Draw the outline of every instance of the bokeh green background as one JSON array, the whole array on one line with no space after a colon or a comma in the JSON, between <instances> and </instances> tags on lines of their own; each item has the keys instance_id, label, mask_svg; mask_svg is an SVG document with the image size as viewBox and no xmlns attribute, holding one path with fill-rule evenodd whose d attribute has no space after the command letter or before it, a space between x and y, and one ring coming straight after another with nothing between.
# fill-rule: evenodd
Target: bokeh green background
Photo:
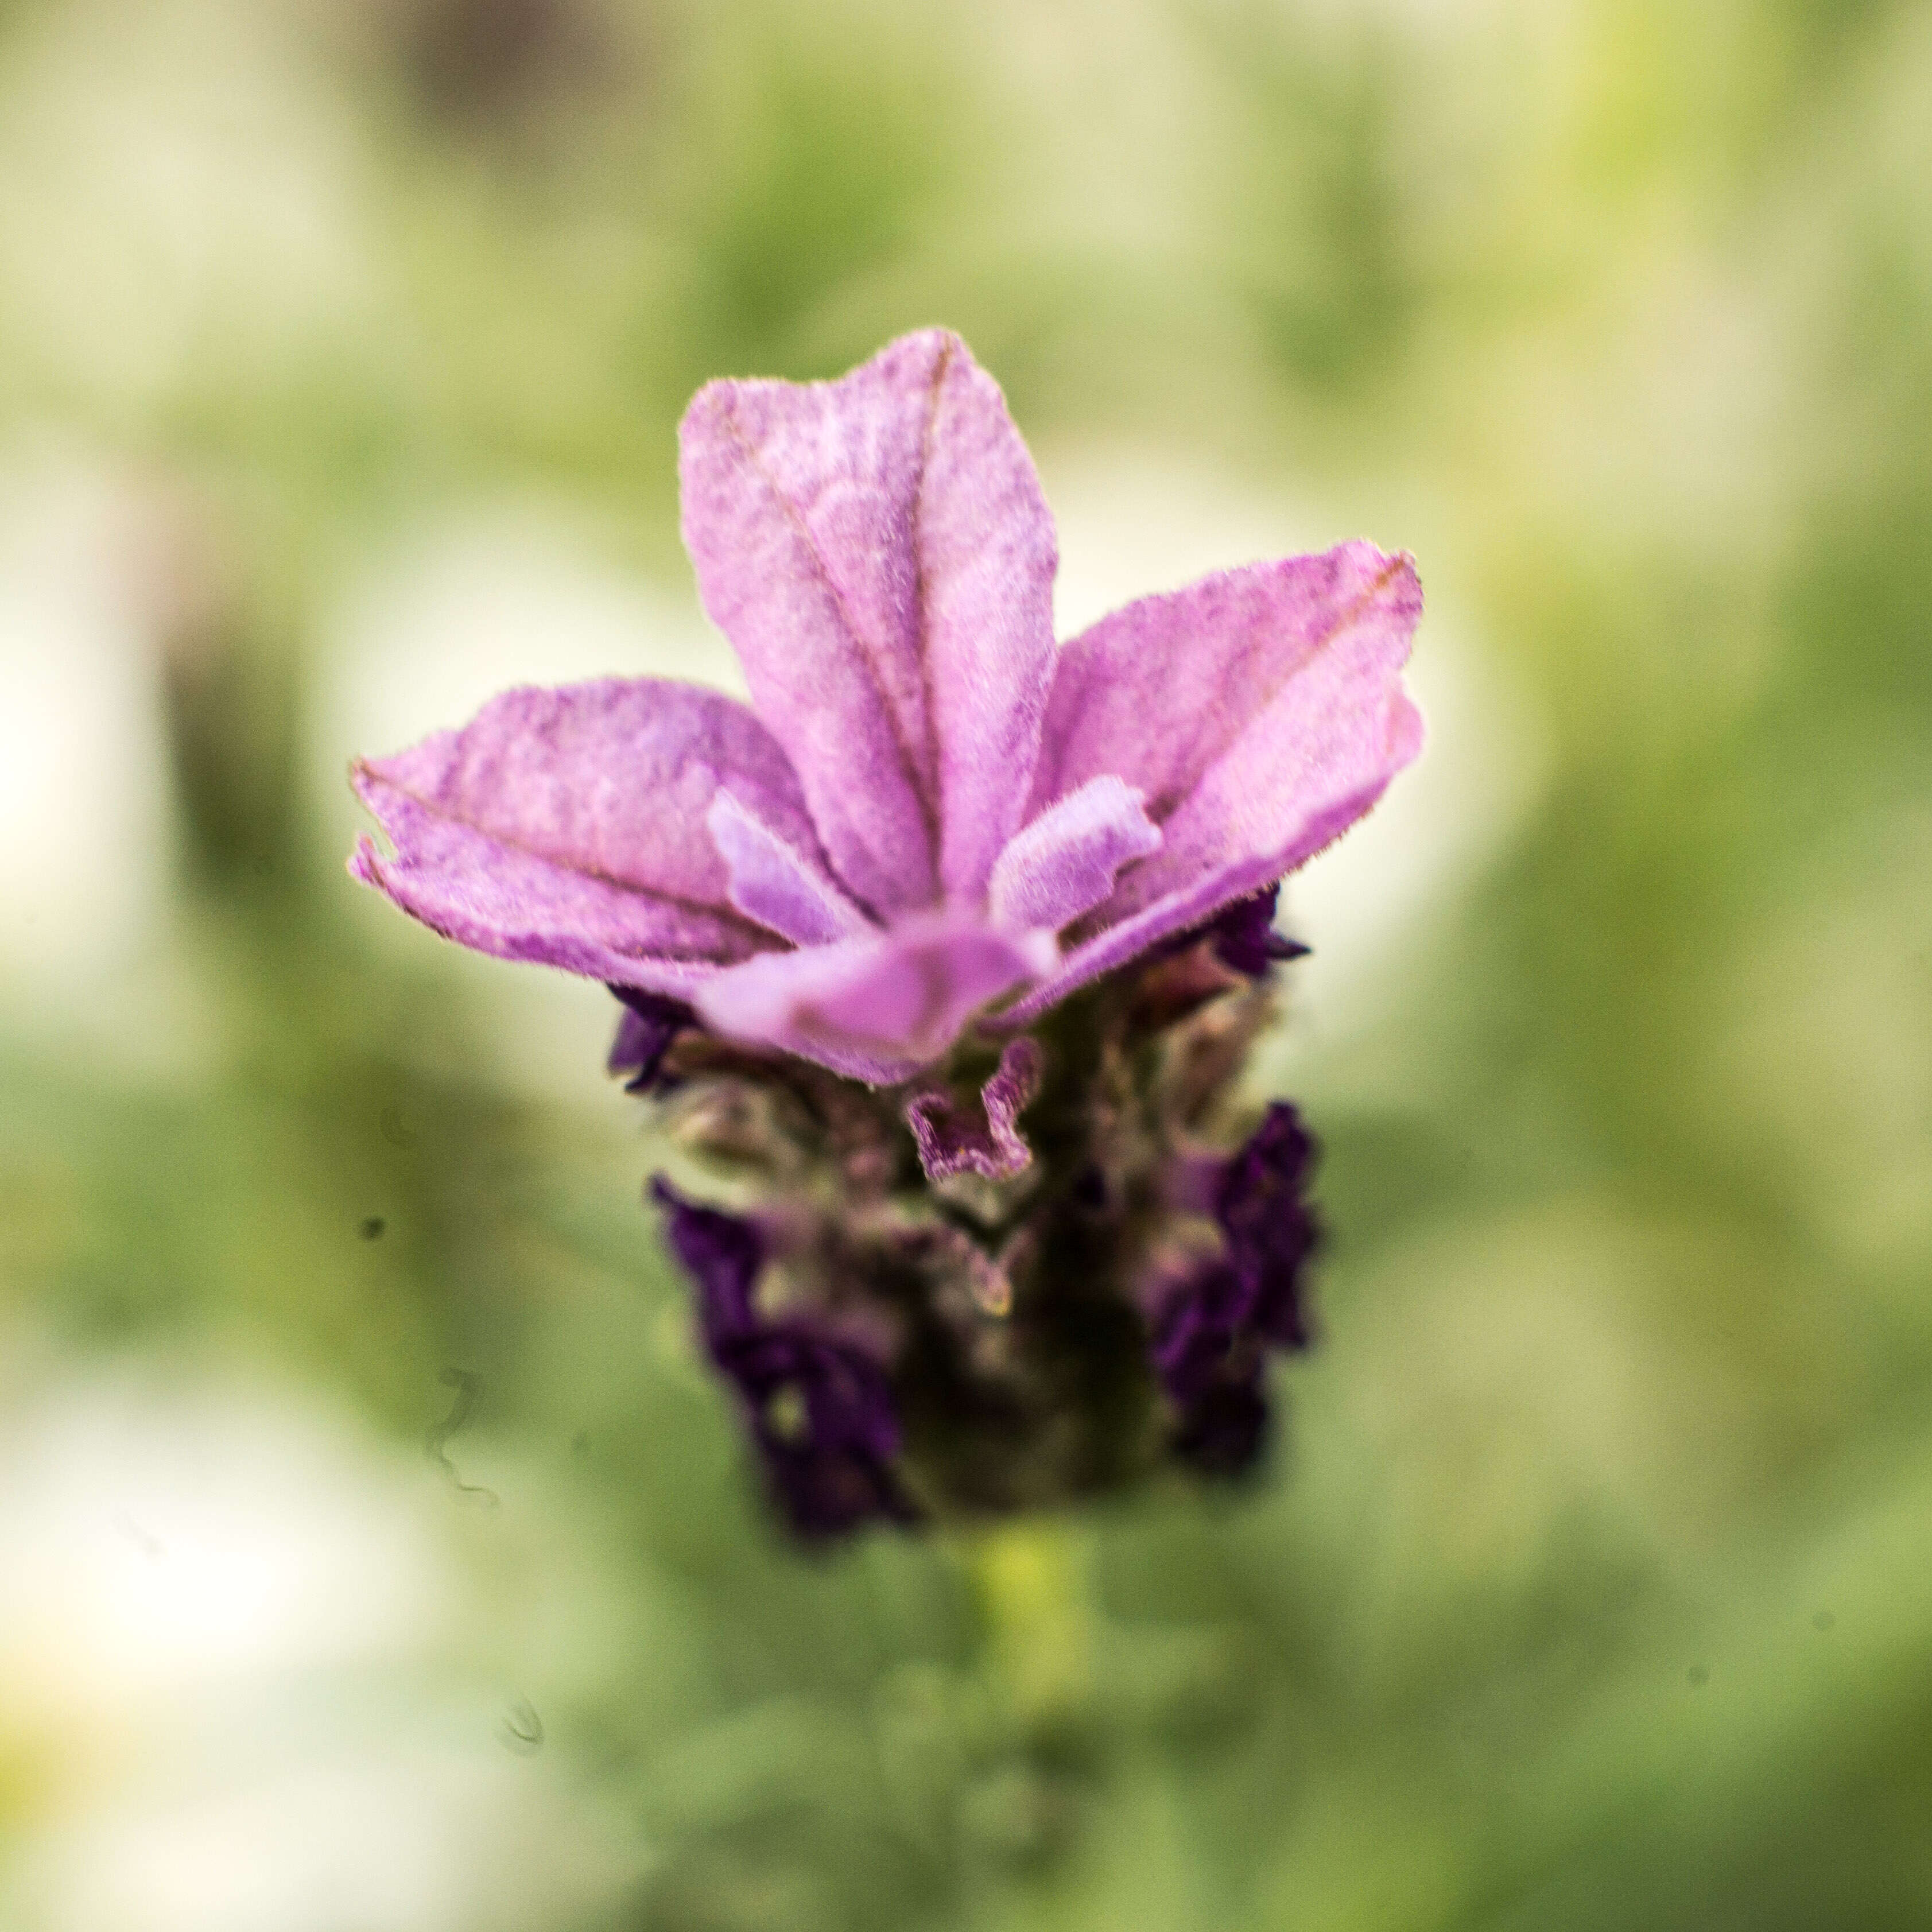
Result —
<instances>
[{"instance_id":1,"label":"bokeh green background","mask_svg":"<svg viewBox=\"0 0 1932 1932\"><path fill-rule=\"evenodd\" d=\"M895 1932L920 1926L1262 1932L1862 1932L1932 1922L1932 10L1893 0L1000 0L958 9L884 0L8 0L0 38L0 1924L26 1932ZM598 1064L611 1013L602 992L454 955L347 881L345 760L450 722L509 680L643 670L729 680L676 548L673 425L690 392L718 373L827 375L928 321L956 326L1004 384L1061 517L1069 620L1213 566L1363 534L1417 553L1430 598L1417 670L1434 744L1382 814L1297 886L1290 922L1317 948L1256 1084L1302 1099L1326 1142L1323 1346L1282 1377L1289 1428L1268 1479L1232 1498L1175 1492L979 1539L882 1538L808 1560L770 1531L638 1196L660 1150Z\"/></svg>"}]
</instances>

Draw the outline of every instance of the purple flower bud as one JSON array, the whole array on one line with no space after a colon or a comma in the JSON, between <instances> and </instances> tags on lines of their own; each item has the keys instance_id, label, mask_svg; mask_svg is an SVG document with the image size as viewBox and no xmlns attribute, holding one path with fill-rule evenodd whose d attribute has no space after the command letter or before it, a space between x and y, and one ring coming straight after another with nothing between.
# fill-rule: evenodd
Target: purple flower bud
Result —
<instances>
[{"instance_id":1,"label":"purple flower bud","mask_svg":"<svg viewBox=\"0 0 1932 1932\"><path fill-rule=\"evenodd\" d=\"M682 1001L626 986L612 984L608 988L625 1007L607 1064L610 1073L630 1072L634 1076L626 1082L626 1091L642 1094L671 1083L659 1078L662 1060L679 1032L697 1024L692 1010Z\"/></svg>"},{"instance_id":2,"label":"purple flower bud","mask_svg":"<svg viewBox=\"0 0 1932 1932\"><path fill-rule=\"evenodd\" d=\"M1210 919L1165 940L1150 952L1152 959L1171 958L1208 941L1214 958L1223 967L1253 980L1264 976L1273 964L1307 956L1312 949L1276 932L1273 926L1280 889L1278 883L1234 901Z\"/></svg>"},{"instance_id":3,"label":"purple flower bud","mask_svg":"<svg viewBox=\"0 0 1932 1932\"><path fill-rule=\"evenodd\" d=\"M892 1469L902 1437L889 1381L880 1364L856 1346L796 1319L766 1319L755 1309L752 1293L766 1258L766 1242L754 1221L688 1200L660 1175L652 1182L652 1195L667 1211L667 1239L698 1289L699 1328L713 1364L738 1389L776 1502L797 1532L810 1538L842 1535L874 1519L908 1521L916 1514Z\"/></svg>"},{"instance_id":4,"label":"purple flower bud","mask_svg":"<svg viewBox=\"0 0 1932 1932\"><path fill-rule=\"evenodd\" d=\"M714 1353L721 1340L748 1331L757 1323L751 1296L766 1258L766 1244L756 1224L748 1219L700 1204L682 1196L661 1174L651 1181L651 1196L667 1210L666 1232L670 1246L698 1290L700 1330Z\"/></svg>"},{"instance_id":5,"label":"purple flower bud","mask_svg":"<svg viewBox=\"0 0 1932 1932\"><path fill-rule=\"evenodd\" d=\"M1216 958L1228 968L1251 978L1260 978L1274 963L1306 956L1310 949L1274 931L1280 886L1276 884L1227 907L1205 929Z\"/></svg>"},{"instance_id":6,"label":"purple flower bud","mask_svg":"<svg viewBox=\"0 0 1932 1932\"><path fill-rule=\"evenodd\" d=\"M1236 1268L1224 1262L1207 1265L1168 1297L1156 1317L1150 1341L1150 1354L1165 1390L1184 1412L1206 1396L1227 1375L1252 1334L1252 1285Z\"/></svg>"},{"instance_id":7,"label":"purple flower bud","mask_svg":"<svg viewBox=\"0 0 1932 1932\"><path fill-rule=\"evenodd\" d=\"M852 1346L815 1333L800 1322L776 1322L753 1328L713 1344L713 1360L740 1390L776 1499L796 1531L809 1538L837 1537L875 1519L906 1521L915 1515L892 1469L902 1442L890 1386L879 1365Z\"/></svg>"},{"instance_id":8,"label":"purple flower bud","mask_svg":"<svg viewBox=\"0 0 1932 1932\"><path fill-rule=\"evenodd\" d=\"M1312 1168L1316 1148L1292 1104L1278 1101L1270 1105L1260 1126L1229 1164L1220 1184L1215 1208L1233 1266L1247 1285L1251 1298L1246 1320L1257 1331L1282 1347L1299 1350L1311 1340L1300 1275L1318 1240L1318 1224L1302 1192Z\"/></svg>"},{"instance_id":9,"label":"purple flower bud","mask_svg":"<svg viewBox=\"0 0 1932 1932\"><path fill-rule=\"evenodd\" d=\"M1318 1226L1300 1190L1312 1165L1315 1147L1291 1104L1276 1102L1221 1175L1214 1208L1224 1240L1226 1258L1207 1264L1168 1295L1156 1312L1150 1354L1162 1387L1178 1412L1171 1445L1175 1454L1209 1474L1233 1474L1250 1466L1264 1447L1268 1411L1261 1369L1268 1346L1299 1350L1311 1339L1301 1273L1318 1239Z\"/></svg>"}]
</instances>

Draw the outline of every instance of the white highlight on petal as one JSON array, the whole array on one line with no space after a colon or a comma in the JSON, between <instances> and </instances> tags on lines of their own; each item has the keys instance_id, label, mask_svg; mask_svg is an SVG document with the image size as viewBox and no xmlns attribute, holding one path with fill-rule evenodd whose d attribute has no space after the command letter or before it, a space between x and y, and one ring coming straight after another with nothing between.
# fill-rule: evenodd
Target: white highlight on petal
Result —
<instances>
[{"instance_id":1,"label":"white highlight on petal","mask_svg":"<svg viewBox=\"0 0 1932 1932\"><path fill-rule=\"evenodd\" d=\"M1094 777L1042 813L1010 841L995 862L988 885L989 907L994 924L1007 932L1042 928L1057 932L1107 897L1123 867L1160 849L1163 836L1144 811L1144 794L1115 776Z\"/></svg>"}]
</instances>

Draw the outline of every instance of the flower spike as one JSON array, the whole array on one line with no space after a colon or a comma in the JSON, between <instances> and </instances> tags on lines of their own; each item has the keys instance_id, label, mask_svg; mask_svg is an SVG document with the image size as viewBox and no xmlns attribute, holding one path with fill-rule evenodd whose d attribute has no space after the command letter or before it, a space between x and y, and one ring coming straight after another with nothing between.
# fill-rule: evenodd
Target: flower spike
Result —
<instances>
[{"instance_id":1,"label":"flower spike","mask_svg":"<svg viewBox=\"0 0 1932 1932\"><path fill-rule=\"evenodd\" d=\"M626 1007L609 1065L657 1105L689 1152L731 1165L767 1203L748 1219L656 1187L670 1243L695 1286L707 1354L740 1395L775 1499L797 1528L831 1534L874 1520L1019 1508L1134 1479L1165 1456L1208 1474L1250 1467L1268 1438L1265 1358L1308 1342L1304 1277L1316 1227L1304 1197L1312 1145L1293 1108L1277 1103L1242 1140L1232 1096L1248 1042L1275 1009L1274 967L1306 950L1274 929L1279 884L1370 809L1423 740L1401 677L1421 602L1412 562L1364 542L1230 571L1131 603L1058 646L1050 621L1058 541L1032 463L997 385L949 331L908 334L837 381L725 380L700 391L680 430L683 532L704 607L740 656L752 701L651 678L502 693L465 727L356 766L352 781L388 842L359 842L350 869L435 932L477 950L602 979Z\"/></svg>"}]
</instances>

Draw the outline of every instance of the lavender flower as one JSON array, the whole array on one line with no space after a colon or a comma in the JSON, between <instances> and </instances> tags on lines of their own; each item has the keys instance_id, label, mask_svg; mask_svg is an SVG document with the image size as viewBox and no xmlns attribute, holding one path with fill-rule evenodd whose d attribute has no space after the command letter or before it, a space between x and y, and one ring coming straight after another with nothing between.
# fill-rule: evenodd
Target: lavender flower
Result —
<instances>
[{"instance_id":1,"label":"lavender flower","mask_svg":"<svg viewBox=\"0 0 1932 1932\"><path fill-rule=\"evenodd\" d=\"M1273 1114L1231 1168L1220 1218L1166 1208L1166 1174L1226 1131L1229 1085L1272 1000L1270 968L1298 950L1272 931L1276 884L1362 815L1420 746L1420 722L1400 681L1420 598L1412 565L1365 543L1234 570L1130 604L1056 648L1050 619L1056 541L1032 466L996 386L951 334L908 335L837 382L717 382L699 393L680 430L684 532L706 608L741 656L753 701L652 679L506 692L464 728L356 768L354 782L392 848L360 841L350 869L435 930L480 950L602 978L627 1005L611 1066L662 1097L671 1129L694 1153L751 1175L806 1232L782 1267L790 1315L716 1328L730 1244L692 1203L671 1201L670 1239L700 1288L707 1348L745 1397L775 1484L796 1521L835 1528L867 1513L1009 1508L1130 1479L1172 1441L1261 1442L1264 1400L1226 1364L1298 1334L1301 1220L1292 1132ZM1220 1335L1228 1296L1243 1300L1210 1403L1168 1366L1182 1326ZM1150 1300L1190 1239L1230 1277L1185 1319ZM770 1390L796 1390L802 1432L770 1433ZM834 1334L848 1316L880 1338L869 1352ZM1204 1467L1244 1460L1219 1448L1192 1456Z\"/></svg>"}]
</instances>

